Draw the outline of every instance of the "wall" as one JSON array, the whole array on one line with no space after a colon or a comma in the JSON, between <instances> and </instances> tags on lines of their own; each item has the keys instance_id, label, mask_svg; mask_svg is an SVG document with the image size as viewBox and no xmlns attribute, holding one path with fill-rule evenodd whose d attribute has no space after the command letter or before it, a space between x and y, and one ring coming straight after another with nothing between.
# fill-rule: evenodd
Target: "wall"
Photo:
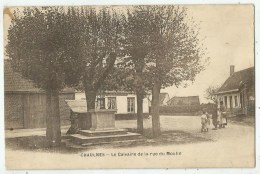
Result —
<instances>
[{"instance_id":1,"label":"wall","mask_svg":"<svg viewBox=\"0 0 260 174\"><path fill-rule=\"evenodd\" d=\"M46 98L45 94L41 93L6 93L5 96L5 127L6 129L15 128L37 128L46 127ZM69 93L67 94L61 94L60 97L60 108L61 124L64 125L69 125L70 123L69 119L70 117L70 110L66 103L65 104L65 99L69 99L71 100L75 99L75 97L73 93Z\"/></svg>"},{"instance_id":2,"label":"wall","mask_svg":"<svg viewBox=\"0 0 260 174\"><path fill-rule=\"evenodd\" d=\"M4 103L5 124L5 129L14 128L23 128L23 96L20 94L5 94Z\"/></svg>"},{"instance_id":3,"label":"wall","mask_svg":"<svg viewBox=\"0 0 260 174\"><path fill-rule=\"evenodd\" d=\"M135 99L135 114L137 111L137 104L136 95L134 94L121 94L123 95L117 94L119 95L109 95L105 96L105 107L107 108L108 97L116 97L117 107L117 113L123 114L127 114L127 97L134 97ZM143 103L143 113L149 113L149 106L148 99L146 98L144 98ZM86 99L85 94L86 93L75 93L75 100L79 100Z\"/></svg>"},{"instance_id":4,"label":"wall","mask_svg":"<svg viewBox=\"0 0 260 174\"><path fill-rule=\"evenodd\" d=\"M134 94L127 94L127 95L109 96L110 97L116 97L117 107L117 113L121 114L125 114L129 113L127 111L127 99L128 97L132 97L135 98L135 108L134 106L135 112L133 113L137 113L137 102L136 95ZM148 99L146 98L144 98L143 103L143 113L147 113L149 112ZM106 108L107 106L107 98L106 96L105 102Z\"/></svg>"}]
</instances>

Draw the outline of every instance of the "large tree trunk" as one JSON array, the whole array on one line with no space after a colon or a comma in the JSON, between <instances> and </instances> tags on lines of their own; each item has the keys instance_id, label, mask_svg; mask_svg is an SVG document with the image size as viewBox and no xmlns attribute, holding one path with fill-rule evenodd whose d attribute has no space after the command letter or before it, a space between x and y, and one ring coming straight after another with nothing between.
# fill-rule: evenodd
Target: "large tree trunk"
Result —
<instances>
[{"instance_id":1,"label":"large tree trunk","mask_svg":"<svg viewBox=\"0 0 260 174\"><path fill-rule=\"evenodd\" d=\"M132 55L137 54L135 58L139 60L136 62L135 63L136 66L135 67L136 72L135 77L135 84L137 99L137 129L139 133L143 133L143 106L144 90L144 85L143 87L144 82L143 78L143 74L144 64L145 66L144 59L145 55L141 50L141 53L136 52Z\"/></svg>"},{"instance_id":2,"label":"large tree trunk","mask_svg":"<svg viewBox=\"0 0 260 174\"><path fill-rule=\"evenodd\" d=\"M46 101L46 114L47 112L46 119L46 123L47 127L46 130L46 134L48 145L52 147L57 146L59 146L61 142L61 130L60 123L59 104L59 93L60 92L51 90L52 91L46 91L46 96L47 94Z\"/></svg>"},{"instance_id":3,"label":"large tree trunk","mask_svg":"<svg viewBox=\"0 0 260 174\"><path fill-rule=\"evenodd\" d=\"M91 109L95 109L95 105L96 99L97 90L95 89L87 89L86 87L85 92L87 104L87 110L89 111Z\"/></svg>"},{"instance_id":4,"label":"large tree trunk","mask_svg":"<svg viewBox=\"0 0 260 174\"><path fill-rule=\"evenodd\" d=\"M143 131L143 94L141 93L137 93L137 128L138 132L142 133Z\"/></svg>"},{"instance_id":5,"label":"large tree trunk","mask_svg":"<svg viewBox=\"0 0 260 174\"><path fill-rule=\"evenodd\" d=\"M159 136L161 134L160 129L160 124L159 109L159 105L160 105L159 101L159 97L161 86L162 85L158 82L156 82L153 87L152 92L152 122L153 136L154 138Z\"/></svg>"}]
</instances>

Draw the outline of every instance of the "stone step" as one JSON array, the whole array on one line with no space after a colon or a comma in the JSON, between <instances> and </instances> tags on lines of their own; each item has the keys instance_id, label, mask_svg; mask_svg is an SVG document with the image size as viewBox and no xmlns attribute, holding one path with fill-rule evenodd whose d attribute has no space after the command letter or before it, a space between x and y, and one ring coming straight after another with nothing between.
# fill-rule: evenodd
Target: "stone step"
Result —
<instances>
[{"instance_id":1,"label":"stone step","mask_svg":"<svg viewBox=\"0 0 260 174\"><path fill-rule=\"evenodd\" d=\"M80 129L79 134L87 136L91 136L91 137L95 136L99 136L114 135L118 135L127 134L127 130L123 129L108 129L104 130L81 130Z\"/></svg>"},{"instance_id":2,"label":"stone step","mask_svg":"<svg viewBox=\"0 0 260 174\"><path fill-rule=\"evenodd\" d=\"M137 133L132 133L128 132L125 134L110 135L96 136L87 136L79 134L73 134L70 136L72 141L74 141L76 143L80 144L95 143L99 143L115 141L131 140L140 138L141 136L141 135Z\"/></svg>"}]
</instances>

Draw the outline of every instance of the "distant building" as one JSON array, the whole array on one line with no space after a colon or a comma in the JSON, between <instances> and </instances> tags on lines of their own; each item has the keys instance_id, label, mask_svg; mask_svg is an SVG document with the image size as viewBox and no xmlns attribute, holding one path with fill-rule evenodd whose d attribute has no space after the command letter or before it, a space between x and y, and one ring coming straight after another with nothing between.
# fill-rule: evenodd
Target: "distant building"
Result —
<instances>
[{"instance_id":1,"label":"distant building","mask_svg":"<svg viewBox=\"0 0 260 174\"><path fill-rule=\"evenodd\" d=\"M222 101L226 107L231 113L235 114L239 114L254 115L255 111L255 72L254 67L235 72L235 68L234 66L230 66L230 75L224 83L219 89L217 93L218 103L219 105L220 101Z\"/></svg>"},{"instance_id":2,"label":"distant building","mask_svg":"<svg viewBox=\"0 0 260 174\"><path fill-rule=\"evenodd\" d=\"M44 91L39 88L35 87L34 83L30 80L24 78L20 73L14 72L9 61L10 60L4 60L4 93L5 125L5 129L16 128L37 128L46 127L46 95ZM70 124L69 117L70 119L70 109L65 102L66 98L72 100L75 98L75 94L74 90L70 89L66 89L60 93L60 108L61 124Z\"/></svg>"},{"instance_id":3,"label":"distant building","mask_svg":"<svg viewBox=\"0 0 260 174\"><path fill-rule=\"evenodd\" d=\"M116 118L119 119L131 119L136 118L137 108L137 103L136 94L131 92L123 91L106 91L99 95L99 93L96 98L96 108L103 109L115 109L117 110L116 114ZM143 110L144 116L148 116L149 114L148 98L144 98L143 103ZM75 100L86 100L85 93L83 92L76 92L75 96Z\"/></svg>"},{"instance_id":4,"label":"distant building","mask_svg":"<svg viewBox=\"0 0 260 174\"><path fill-rule=\"evenodd\" d=\"M160 106L167 105L167 101L168 102L170 98L168 93L160 93L159 98L160 102Z\"/></svg>"},{"instance_id":5,"label":"distant building","mask_svg":"<svg viewBox=\"0 0 260 174\"><path fill-rule=\"evenodd\" d=\"M200 103L199 96L175 96L171 98L167 103L168 106L183 106L196 105L200 105Z\"/></svg>"}]
</instances>

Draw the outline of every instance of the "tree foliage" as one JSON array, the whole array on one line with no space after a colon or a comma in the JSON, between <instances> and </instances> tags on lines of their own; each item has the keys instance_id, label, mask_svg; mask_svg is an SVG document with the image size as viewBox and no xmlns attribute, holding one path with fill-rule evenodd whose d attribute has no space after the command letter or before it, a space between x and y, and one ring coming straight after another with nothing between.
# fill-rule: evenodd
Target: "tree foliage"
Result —
<instances>
[{"instance_id":1,"label":"tree foliage","mask_svg":"<svg viewBox=\"0 0 260 174\"><path fill-rule=\"evenodd\" d=\"M86 94L88 109L95 109L95 101L98 90L103 89L131 90L137 93L139 104L141 103L145 93L149 90L153 90L153 110L156 120L153 126L157 126L157 132L159 129L159 101L159 95L161 88L174 85L178 86L184 82L189 81L194 81L197 74L203 70L205 61L205 51L203 47L200 43L198 25L187 15L187 9L182 6L164 5L156 5L152 6L136 6L129 8L126 13L111 8L103 7L44 7L40 8L32 7L25 8L21 13L18 9L15 13L8 34L8 43L6 49L7 55L11 58L14 69L19 72L24 76L34 81L37 86L47 91L59 91L66 86L74 87L85 90Z\"/></svg>"},{"instance_id":2,"label":"tree foliage","mask_svg":"<svg viewBox=\"0 0 260 174\"><path fill-rule=\"evenodd\" d=\"M198 26L191 20L188 17L186 8L179 6L170 6L163 5L161 6L138 6L137 9L142 12L144 19L148 21L150 31L148 39L149 46L149 50L146 61L145 72L149 72L146 77L153 86L152 93L152 100L153 130L154 136L158 136L160 133L159 110L159 96L161 88L174 85L178 86L185 81L194 81L197 74L203 70L204 66L204 51L200 43L198 36Z\"/></svg>"}]
</instances>

